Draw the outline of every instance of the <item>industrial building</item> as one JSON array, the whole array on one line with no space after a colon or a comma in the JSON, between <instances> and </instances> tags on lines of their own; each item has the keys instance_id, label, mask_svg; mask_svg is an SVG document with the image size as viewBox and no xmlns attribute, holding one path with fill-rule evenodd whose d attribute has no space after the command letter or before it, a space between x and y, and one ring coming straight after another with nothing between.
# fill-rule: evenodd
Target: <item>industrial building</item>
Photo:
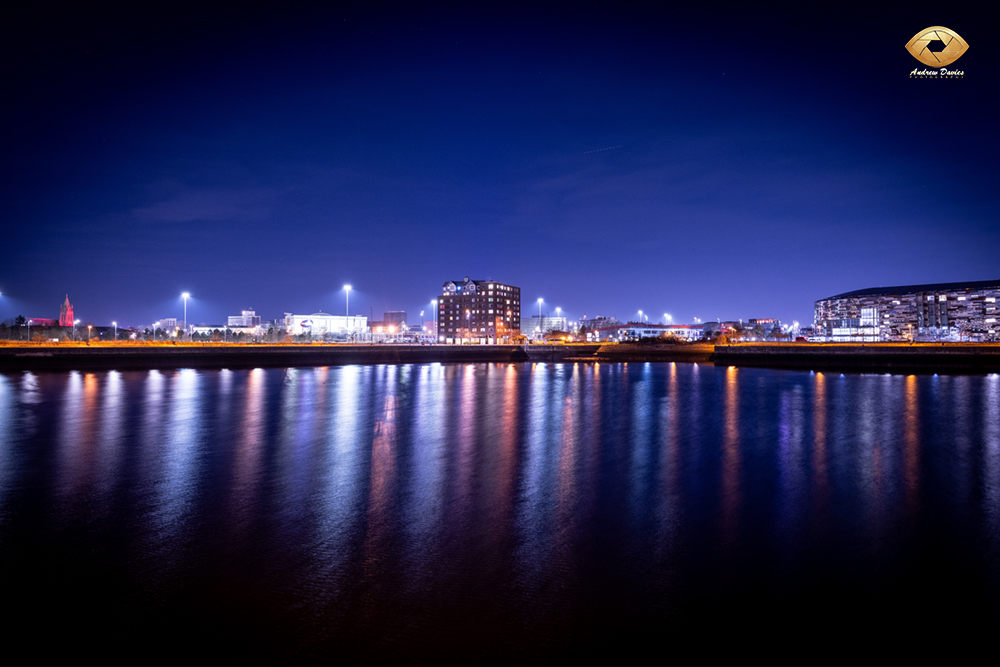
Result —
<instances>
[{"instance_id":1,"label":"industrial building","mask_svg":"<svg viewBox=\"0 0 1000 667\"><path fill-rule=\"evenodd\" d=\"M538 340L542 339L545 334L555 331L568 332L567 318L561 316L553 317L548 315L527 317L522 320L522 330L525 335L531 338Z\"/></svg>"},{"instance_id":2,"label":"industrial building","mask_svg":"<svg viewBox=\"0 0 1000 667\"><path fill-rule=\"evenodd\" d=\"M254 310L243 310L241 315L233 316L228 316L227 327L238 327L242 328L259 327L261 326L261 317L256 315Z\"/></svg>"},{"instance_id":3,"label":"industrial building","mask_svg":"<svg viewBox=\"0 0 1000 667\"><path fill-rule=\"evenodd\" d=\"M511 343L520 333L520 288L490 280L471 280L466 276L463 281L448 281L443 284L442 293L438 300L437 326L438 342L451 344L472 343L488 344Z\"/></svg>"},{"instance_id":4,"label":"industrial building","mask_svg":"<svg viewBox=\"0 0 1000 667\"><path fill-rule=\"evenodd\" d=\"M902 341L913 340L952 341L1000 341L997 301L1000 296L1000 280L870 288L853 291L815 301L814 322L816 335L824 340L835 342Z\"/></svg>"},{"instance_id":5,"label":"industrial building","mask_svg":"<svg viewBox=\"0 0 1000 667\"><path fill-rule=\"evenodd\" d=\"M321 312L308 315L296 315L292 313L285 313L284 324L287 333L294 335L300 335L307 334L314 337L321 337L336 335L354 335L366 333L368 326L368 318L363 316L337 316Z\"/></svg>"},{"instance_id":6,"label":"industrial building","mask_svg":"<svg viewBox=\"0 0 1000 667\"><path fill-rule=\"evenodd\" d=\"M587 334L587 341L602 342L609 341L626 342L652 338L671 337L688 341L700 340L704 334L704 327L700 325L666 325L630 322L610 327L596 329Z\"/></svg>"}]
</instances>

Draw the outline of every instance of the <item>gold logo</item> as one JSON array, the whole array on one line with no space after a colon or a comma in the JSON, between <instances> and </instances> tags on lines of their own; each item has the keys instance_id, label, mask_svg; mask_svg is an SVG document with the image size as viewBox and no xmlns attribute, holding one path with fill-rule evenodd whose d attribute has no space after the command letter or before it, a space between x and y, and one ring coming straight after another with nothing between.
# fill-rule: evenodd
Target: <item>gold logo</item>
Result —
<instances>
[{"instance_id":1,"label":"gold logo","mask_svg":"<svg viewBox=\"0 0 1000 667\"><path fill-rule=\"evenodd\" d=\"M951 64L967 51L969 46L958 34L947 28L939 26L934 26L918 32L907 44L906 49L917 59L928 66L939 68Z\"/></svg>"}]
</instances>

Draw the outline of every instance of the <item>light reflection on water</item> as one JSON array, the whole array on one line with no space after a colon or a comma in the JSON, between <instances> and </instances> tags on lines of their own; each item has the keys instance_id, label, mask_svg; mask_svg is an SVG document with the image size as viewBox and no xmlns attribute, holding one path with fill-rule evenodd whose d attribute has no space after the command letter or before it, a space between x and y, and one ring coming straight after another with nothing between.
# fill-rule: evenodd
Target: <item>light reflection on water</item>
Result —
<instances>
[{"instance_id":1,"label":"light reflection on water","mask_svg":"<svg viewBox=\"0 0 1000 667\"><path fill-rule=\"evenodd\" d=\"M697 616L704 599L738 605L763 590L792 605L841 595L888 604L917 583L934 600L962 601L979 614L996 615L1000 584L1000 377L853 375L756 370L685 364L548 364L537 363L81 373L0 375L0 544L5 564L41 578L57 557L62 581L125 580L107 603L138 624L156 609L204 607L280 630L291 645L327 648L365 643L382 651L428 650L459 629L458 647L497 642L511 650L556 646L589 633Z\"/></svg>"}]
</instances>

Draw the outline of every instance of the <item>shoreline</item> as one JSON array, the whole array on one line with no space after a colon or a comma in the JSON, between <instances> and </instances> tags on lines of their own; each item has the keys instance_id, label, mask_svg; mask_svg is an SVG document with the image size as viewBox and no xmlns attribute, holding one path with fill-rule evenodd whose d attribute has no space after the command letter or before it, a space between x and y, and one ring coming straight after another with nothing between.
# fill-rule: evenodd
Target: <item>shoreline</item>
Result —
<instances>
[{"instance_id":1,"label":"shoreline","mask_svg":"<svg viewBox=\"0 0 1000 667\"><path fill-rule=\"evenodd\" d=\"M531 346L509 345L416 345L394 344L356 345L334 344L235 344L213 343L141 344L103 342L90 344L0 344L0 372L25 371L114 370L201 368L309 367L360 364L457 363L500 362L560 361L568 357L591 357L600 345L559 345Z\"/></svg>"},{"instance_id":2,"label":"shoreline","mask_svg":"<svg viewBox=\"0 0 1000 667\"><path fill-rule=\"evenodd\" d=\"M718 365L801 370L867 372L925 373L942 372L973 373L1000 372L1000 344L966 343L741 343L715 346L709 343L679 344L427 345L388 344L362 345L338 344L104 343L0 343L0 372L91 370L126 370L188 368L241 368L430 363L533 362L600 363L657 362L711 363Z\"/></svg>"},{"instance_id":3,"label":"shoreline","mask_svg":"<svg viewBox=\"0 0 1000 667\"><path fill-rule=\"evenodd\" d=\"M857 372L886 371L900 373L931 373L935 372L986 373L1000 371L1000 344L992 343L741 343L730 345L717 345L713 357L717 365L804 370L836 370Z\"/></svg>"}]
</instances>

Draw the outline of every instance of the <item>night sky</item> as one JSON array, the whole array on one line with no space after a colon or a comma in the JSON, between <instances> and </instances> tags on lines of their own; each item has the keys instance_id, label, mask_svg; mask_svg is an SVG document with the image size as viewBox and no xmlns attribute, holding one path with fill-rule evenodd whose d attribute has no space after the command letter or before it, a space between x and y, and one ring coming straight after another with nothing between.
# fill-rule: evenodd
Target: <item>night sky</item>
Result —
<instances>
[{"instance_id":1,"label":"night sky","mask_svg":"<svg viewBox=\"0 0 1000 667\"><path fill-rule=\"evenodd\" d=\"M188 322L215 323L251 307L267 321L288 313L345 312L344 283L352 284L351 314L406 310L412 324L449 279L492 279L520 286L527 316L544 297L543 313L634 318L639 308L658 321L669 312L675 321L769 317L811 323L814 300L867 286L1000 279L999 64L996 26L984 16L937 3L879 15L831 4L821 13L779 10L681 12L669 7L595 10L477 3L472 8L245 8L236 13L159 4L121 14L103 6L0 9L0 51L3 61L0 317L56 317L67 292L82 322L139 325L182 313L181 292L189 291ZM962 79L911 80L908 73L923 66L903 48L918 30L940 24L960 33L971 48L949 68L966 72Z\"/></svg>"}]
</instances>

